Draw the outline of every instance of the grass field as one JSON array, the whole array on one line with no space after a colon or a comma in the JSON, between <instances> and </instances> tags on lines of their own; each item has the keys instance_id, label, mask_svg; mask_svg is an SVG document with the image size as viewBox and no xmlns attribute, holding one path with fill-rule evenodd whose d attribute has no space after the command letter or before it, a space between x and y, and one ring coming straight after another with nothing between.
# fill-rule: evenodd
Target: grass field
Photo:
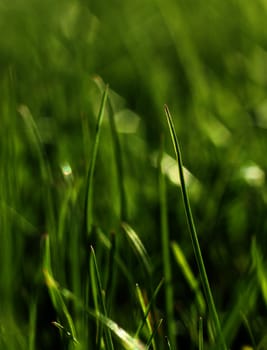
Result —
<instances>
[{"instance_id":1,"label":"grass field","mask_svg":"<svg viewBox=\"0 0 267 350\"><path fill-rule=\"evenodd\" d=\"M15 350L73 349L134 350L222 349L267 350L267 220L266 152L267 148L267 1L246 2L239 0L220 1L176 0L72 1L2 0L0 6L0 270L0 349Z\"/></svg>"}]
</instances>

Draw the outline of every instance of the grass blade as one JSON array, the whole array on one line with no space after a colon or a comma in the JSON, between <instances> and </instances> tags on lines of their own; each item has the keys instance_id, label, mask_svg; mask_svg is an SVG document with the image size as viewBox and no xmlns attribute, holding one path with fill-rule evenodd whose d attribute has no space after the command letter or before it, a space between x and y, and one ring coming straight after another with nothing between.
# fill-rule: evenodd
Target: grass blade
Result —
<instances>
[{"instance_id":1,"label":"grass blade","mask_svg":"<svg viewBox=\"0 0 267 350\"><path fill-rule=\"evenodd\" d=\"M101 314L97 314L99 315L95 315L103 325L104 325L115 334L124 348L126 350L147 350L147 348L138 340L133 337L116 323L114 321L107 317ZM89 314L93 315L92 313Z\"/></svg>"},{"instance_id":2,"label":"grass blade","mask_svg":"<svg viewBox=\"0 0 267 350\"><path fill-rule=\"evenodd\" d=\"M124 176L124 169L123 164L122 151L119 137L116 128L114 117L114 113L111 101L109 96L108 103L109 101L110 113L110 124L112 135L113 142L114 146L115 156L117 168L117 179L119 191L120 203L120 216L121 222L129 220L128 219L128 208L126 194Z\"/></svg>"},{"instance_id":3,"label":"grass blade","mask_svg":"<svg viewBox=\"0 0 267 350\"><path fill-rule=\"evenodd\" d=\"M175 259L178 264L179 265L186 280L191 289L195 292L196 296L196 298L199 308L200 314L204 315L206 307L204 298L200 289L198 281L195 277L178 243L176 242L172 242L172 248Z\"/></svg>"},{"instance_id":4,"label":"grass blade","mask_svg":"<svg viewBox=\"0 0 267 350\"><path fill-rule=\"evenodd\" d=\"M135 338L137 338L139 335L143 327L147 321L148 316L152 308L154 302L164 282L164 280L162 279L157 287L154 292L150 301L147 306L144 307L146 308L142 308L143 312L143 316L144 316L141 323L139 325L137 330L135 334ZM137 295L141 306L141 298L142 300L143 298L142 293L137 284L136 286L137 290ZM141 294L139 296L139 289ZM145 304L143 301L142 303ZM151 328L152 330L152 327Z\"/></svg>"},{"instance_id":5,"label":"grass blade","mask_svg":"<svg viewBox=\"0 0 267 350\"><path fill-rule=\"evenodd\" d=\"M51 265L50 252L50 246L49 237L50 236L46 235L44 245L43 273L44 274L45 282L47 286L50 296L53 305L57 313L60 318L67 326L61 326L67 331L64 333L68 334L68 338L69 338L75 343L77 343L76 331L75 328L74 323L70 314L63 298L58 284L53 276Z\"/></svg>"},{"instance_id":6,"label":"grass blade","mask_svg":"<svg viewBox=\"0 0 267 350\"><path fill-rule=\"evenodd\" d=\"M207 275L197 234L192 214L188 195L184 177L182 157L178 140L172 118L167 105L164 106L164 107L172 140L177 160L178 166L178 170L180 179L182 196L187 220L193 248L195 256L198 266L200 274L202 285L205 295L209 309L215 333L219 340L219 343L222 349L227 349L224 338L222 332L220 321L218 315L215 305L212 293Z\"/></svg>"},{"instance_id":7,"label":"grass blade","mask_svg":"<svg viewBox=\"0 0 267 350\"><path fill-rule=\"evenodd\" d=\"M153 328L151 322L150 313L149 315L149 310L146 305L145 298L144 300L143 294L138 284L136 284L136 289L137 295L142 311L144 318L144 322L146 323L149 334L149 340L152 345L153 349L156 349L155 343L153 337ZM148 345L147 346L148 348Z\"/></svg>"},{"instance_id":8,"label":"grass blade","mask_svg":"<svg viewBox=\"0 0 267 350\"><path fill-rule=\"evenodd\" d=\"M93 247L91 247L90 266L90 267L92 282L93 293L95 301L95 308L97 313L102 313L107 318L107 314L105 302L105 292L102 286L102 282L101 280L97 262L95 253ZM112 338L109 329L106 329L105 336L107 348L107 350L114 350L114 348ZM100 330L100 338L102 332ZM98 302L98 298L99 300L99 305Z\"/></svg>"},{"instance_id":9,"label":"grass blade","mask_svg":"<svg viewBox=\"0 0 267 350\"><path fill-rule=\"evenodd\" d=\"M199 350L203 350L203 321L202 317L200 317L199 322Z\"/></svg>"},{"instance_id":10,"label":"grass blade","mask_svg":"<svg viewBox=\"0 0 267 350\"><path fill-rule=\"evenodd\" d=\"M163 166L162 162L163 154L163 144L162 149L160 153L159 162L159 185L160 207L161 229L162 252L163 260L163 266L165 282L165 297L166 317L168 321L167 324L168 339L172 347L174 347L176 342L175 337L176 332L176 328L174 316L174 302L172 278L172 274L170 252L170 243L168 225L168 221L167 212L168 212L166 196L166 186L165 177L163 173Z\"/></svg>"},{"instance_id":11,"label":"grass blade","mask_svg":"<svg viewBox=\"0 0 267 350\"><path fill-rule=\"evenodd\" d=\"M156 349L155 345L154 338L160 327L163 321L163 319L160 319L157 324L153 331L153 332L150 337L146 345L147 347L148 350L152 344L153 349Z\"/></svg>"},{"instance_id":12,"label":"grass blade","mask_svg":"<svg viewBox=\"0 0 267 350\"><path fill-rule=\"evenodd\" d=\"M87 177L86 190L85 210L86 230L88 236L92 230L93 218L93 179L98 149L101 129L108 94L108 86L107 84L103 93L99 111L97 121L96 129L91 158L90 164Z\"/></svg>"},{"instance_id":13,"label":"grass blade","mask_svg":"<svg viewBox=\"0 0 267 350\"><path fill-rule=\"evenodd\" d=\"M122 227L127 235L132 245L135 252L140 259L149 277L151 274L151 265L150 261L149 256L142 242L136 232L126 223L122 223Z\"/></svg>"}]
</instances>

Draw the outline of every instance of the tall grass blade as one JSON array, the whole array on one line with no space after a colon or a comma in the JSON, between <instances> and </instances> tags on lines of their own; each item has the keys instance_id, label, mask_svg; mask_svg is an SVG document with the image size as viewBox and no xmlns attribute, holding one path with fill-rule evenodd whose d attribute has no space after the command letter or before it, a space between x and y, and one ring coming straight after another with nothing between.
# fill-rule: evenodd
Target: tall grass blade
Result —
<instances>
[{"instance_id":1,"label":"tall grass blade","mask_svg":"<svg viewBox=\"0 0 267 350\"><path fill-rule=\"evenodd\" d=\"M149 277L150 275L151 277L151 264L148 253L147 253L146 249L143 244L136 232L126 223L124 223L126 222L122 223L122 227L126 234L129 239L130 243L131 243L135 253L141 261Z\"/></svg>"},{"instance_id":2,"label":"tall grass blade","mask_svg":"<svg viewBox=\"0 0 267 350\"><path fill-rule=\"evenodd\" d=\"M102 125L108 93L108 86L107 84L103 93L99 111L98 115L95 135L92 152L90 164L87 176L86 189L85 212L86 231L88 236L92 232L93 218L93 179L96 161L99 143L101 127Z\"/></svg>"},{"instance_id":3,"label":"tall grass blade","mask_svg":"<svg viewBox=\"0 0 267 350\"><path fill-rule=\"evenodd\" d=\"M159 185L160 207L161 229L162 252L163 260L163 266L165 282L165 297L166 317L168 321L167 324L168 340L174 348L176 341L176 328L174 316L174 302L172 278L171 260L170 253L170 242L168 226L168 219L167 212L168 212L166 196L166 184L165 177L163 173L162 161L163 151L163 146L162 144L159 160Z\"/></svg>"},{"instance_id":4,"label":"tall grass blade","mask_svg":"<svg viewBox=\"0 0 267 350\"><path fill-rule=\"evenodd\" d=\"M31 350L35 350L36 331L37 310L37 304L36 300L34 300L30 307L30 311L29 330L29 340L28 349Z\"/></svg>"},{"instance_id":5,"label":"tall grass blade","mask_svg":"<svg viewBox=\"0 0 267 350\"><path fill-rule=\"evenodd\" d=\"M203 315L205 314L206 304L200 288L199 287L199 283L195 276L194 275L190 267L182 250L177 242L172 242L172 248L175 259L181 269L184 276L187 282L191 289L195 292L198 305L200 313Z\"/></svg>"},{"instance_id":6,"label":"tall grass blade","mask_svg":"<svg viewBox=\"0 0 267 350\"><path fill-rule=\"evenodd\" d=\"M116 128L114 117L114 113L111 102L109 97L108 102L109 100L110 114L110 123L112 135L114 146L115 154L117 169L117 179L119 191L120 201L120 216L121 222L127 221L128 219L128 211L126 194L124 182L124 171L122 157L122 151L119 137Z\"/></svg>"},{"instance_id":7,"label":"tall grass blade","mask_svg":"<svg viewBox=\"0 0 267 350\"><path fill-rule=\"evenodd\" d=\"M21 105L18 111L22 117L29 132L29 136L37 156L40 166L41 173L42 177L45 182L46 186L46 196L45 200L46 204L46 209L49 227L49 230L52 231L55 229L56 225L55 226L54 208L51 190L51 185L53 181L52 175L50 167L45 150L44 149L42 139L37 125L30 111L27 106Z\"/></svg>"},{"instance_id":8,"label":"tall grass blade","mask_svg":"<svg viewBox=\"0 0 267 350\"><path fill-rule=\"evenodd\" d=\"M181 189L185 211L189 228L192 244L195 256L198 266L200 274L202 285L205 295L209 309L215 334L222 349L227 349L224 338L222 332L220 321L218 315L215 305L212 293L207 275L197 234L192 214L188 195L184 177L182 157L178 140L172 118L167 105L164 106L164 107L172 140L177 159L179 176L180 177Z\"/></svg>"}]
</instances>

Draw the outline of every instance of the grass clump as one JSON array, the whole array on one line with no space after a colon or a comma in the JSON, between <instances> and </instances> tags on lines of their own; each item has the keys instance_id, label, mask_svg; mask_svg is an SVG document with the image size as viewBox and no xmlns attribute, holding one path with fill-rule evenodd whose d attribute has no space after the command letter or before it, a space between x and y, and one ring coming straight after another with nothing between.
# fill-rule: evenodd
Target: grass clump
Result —
<instances>
[{"instance_id":1,"label":"grass clump","mask_svg":"<svg viewBox=\"0 0 267 350\"><path fill-rule=\"evenodd\" d=\"M230 0L224 3L218 0L199 1L143 0L105 3L101 1L87 3L81 0L38 3L32 0L10 2L3 0L0 6L0 24L2 35L0 39L0 247L0 349L155 349L264 349L266 345L266 196L266 57L267 37L264 28L267 8L263 1L254 2L244 7L243 1ZM167 124L163 114L163 104L167 102L174 114L173 120L166 105ZM179 144L175 131L174 124L178 126ZM181 143L183 151L183 164L180 149ZM176 160L171 151L174 145Z\"/></svg>"}]
</instances>

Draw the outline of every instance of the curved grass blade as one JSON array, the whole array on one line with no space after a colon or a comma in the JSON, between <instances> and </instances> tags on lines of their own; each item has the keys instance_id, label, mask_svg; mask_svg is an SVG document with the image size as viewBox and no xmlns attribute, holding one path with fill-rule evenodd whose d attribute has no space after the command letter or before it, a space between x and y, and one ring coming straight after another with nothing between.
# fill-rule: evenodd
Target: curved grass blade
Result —
<instances>
[{"instance_id":1,"label":"curved grass blade","mask_svg":"<svg viewBox=\"0 0 267 350\"><path fill-rule=\"evenodd\" d=\"M167 105L164 106L164 107L172 140L177 160L178 170L180 179L182 196L187 220L193 248L195 256L198 266L201 279L202 285L208 305L215 334L218 338L221 349L227 349L223 335L220 322L214 301L212 293L207 275L197 234L192 214L188 195L184 177L182 157L178 140L172 118Z\"/></svg>"},{"instance_id":2,"label":"curved grass blade","mask_svg":"<svg viewBox=\"0 0 267 350\"><path fill-rule=\"evenodd\" d=\"M92 230L93 220L93 178L95 167L97 154L98 150L100 135L101 128L108 94L108 86L107 84L103 93L99 111L97 121L95 136L92 152L90 164L87 176L86 189L85 212L85 218L87 236L88 234L89 236Z\"/></svg>"},{"instance_id":3,"label":"curved grass blade","mask_svg":"<svg viewBox=\"0 0 267 350\"><path fill-rule=\"evenodd\" d=\"M149 257L147 252L142 242L137 234L126 222L122 223L122 227L127 235L132 245L135 252L140 259L149 277L151 274L151 265Z\"/></svg>"}]
</instances>

